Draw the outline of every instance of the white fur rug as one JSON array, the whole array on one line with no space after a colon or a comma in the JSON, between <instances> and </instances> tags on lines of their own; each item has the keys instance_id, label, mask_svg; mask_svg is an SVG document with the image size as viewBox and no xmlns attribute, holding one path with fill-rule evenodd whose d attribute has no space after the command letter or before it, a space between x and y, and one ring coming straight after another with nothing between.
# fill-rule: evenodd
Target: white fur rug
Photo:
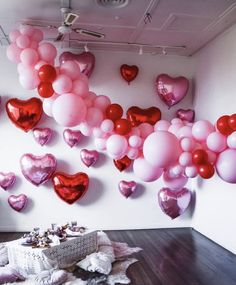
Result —
<instances>
[{"instance_id":1,"label":"white fur rug","mask_svg":"<svg viewBox=\"0 0 236 285\"><path fill-rule=\"evenodd\" d=\"M92 254L88 256L83 260L77 263L72 274L70 267L68 271L64 270L47 270L38 275L24 275L26 280L13 283L7 283L5 284L20 285L62 285L60 284L69 285L92 285L101 284L114 285L118 283L121 284L130 284L131 280L127 277L126 272L129 266L138 261L138 260L129 256L142 250L138 247L129 247L127 243L112 242L104 232L98 232L98 252ZM64 275L66 280L62 283L57 281L59 275ZM82 274L83 272L86 273L86 277Z\"/></svg>"}]
</instances>

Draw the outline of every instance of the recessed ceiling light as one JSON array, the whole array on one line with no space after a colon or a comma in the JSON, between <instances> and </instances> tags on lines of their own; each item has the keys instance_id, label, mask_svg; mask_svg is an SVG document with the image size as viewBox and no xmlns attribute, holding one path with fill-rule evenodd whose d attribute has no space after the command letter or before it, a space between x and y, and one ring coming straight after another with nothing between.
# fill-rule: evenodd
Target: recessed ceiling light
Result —
<instances>
[{"instance_id":1,"label":"recessed ceiling light","mask_svg":"<svg viewBox=\"0 0 236 285\"><path fill-rule=\"evenodd\" d=\"M110 8L122 8L128 5L130 1L131 0L95 0L95 2L99 5L103 7Z\"/></svg>"}]
</instances>

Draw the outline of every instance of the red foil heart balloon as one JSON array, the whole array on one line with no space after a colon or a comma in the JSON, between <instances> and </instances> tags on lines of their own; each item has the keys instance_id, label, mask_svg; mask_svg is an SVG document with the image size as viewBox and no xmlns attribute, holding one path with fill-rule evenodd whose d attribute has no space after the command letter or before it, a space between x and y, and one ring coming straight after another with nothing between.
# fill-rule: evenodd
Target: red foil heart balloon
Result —
<instances>
[{"instance_id":1,"label":"red foil heart balloon","mask_svg":"<svg viewBox=\"0 0 236 285\"><path fill-rule=\"evenodd\" d=\"M148 123L152 125L153 125L158 121L161 119L161 112L159 108L155 107L151 107L146 109L142 109L136 106L131 106L127 111L126 116L127 114L127 119L131 122L132 126L137 126L143 123Z\"/></svg>"},{"instance_id":2,"label":"red foil heart balloon","mask_svg":"<svg viewBox=\"0 0 236 285\"><path fill-rule=\"evenodd\" d=\"M159 207L160 205L162 211L173 219L174 219L182 214L187 208L188 207L191 200L191 193L187 188L183 188L177 191L171 189L166 187L167 188L162 188L158 193L158 199Z\"/></svg>"},{"instance_id":3,"label":"red foil heart balloon","mask_svg":"<svg viewBox=\"0 0 236 285\"><path fill-rule=\"evenodd\" d=\"M126 64L122 64L124 65L121 65L120 70L121 75L123 78L124 79L128 82L129 85L130 83L130 82L134 80L138 74L139 69L138 68L138 67L134 65L130 66Z\"/></svg>"},{"instance_id":4,"label":"red foil heart balloon","mask_svg":"<svg viewBox=\"0 0 236 285\"><path fill-rule=\"evenodd\" d=\"M114 163L117 169L121 172L130 166L132 161L128 156L124 156L124 157L118 160L113 160Z\"/></svg>"},{"instance_id":5,"label":"red foil heart balloon","mask_svg":"<svg viewBox=\"0 0 236 285\"><path fill-rule=\"evenodd\" d=\"M166 74L160 74L156 79L156 85L157 93L158 95L161 99L169 108L174 105L181 101L186 95L189 87L189 83L188 79L182 76L174 78L173 78Z\"/></svg>"},{"instance_id":6,"label":"red foil heart balloon","mask_svg":"<svg viewBox=\"0 0 236 285\"><path fill-rule=\"evenodd\" d=\"M57 194L61 199L69 204L73 204L76 201L83 197L87 190L89 185L89 178L87 174L80 172L77 173L73 175L69 175L65 173L61 172L57 172L53 175L52 182L53 180L54 189Z\"/></svg>"},{"instance_id":7,"label":"red foil heart balloon","mask_svg":"<svg viewBox=\"0 0 236 285\"><path fill-rule=\"evenodd\" d=\"M20 212L22 210L26 207L28 200L27 196L25 194L22 194L18 195L10 195L8 199L8 202L11 207L16 211Z\"/></svg>"},{"instance_id":8,"label":"red foil heart balloon","mask_svg":"<svg viewBox=\"0 0 236 285\"><path fill-rule=\"evenodd\" d=\"M7 114L11 121L19 128L27 132L31 129L36 126L40 119L43 111L42 106L42 101L39 99L34 97L27 100L22 100L15 98L8 100L6 104L6 108Z\"/></svg>"},{"instance_id":9,"label":"red foil heart balloon","mask_svg":"<svg viewBox=\"0 0 236 285\"><path fill-rule=\"evenodd\" d=\"M185 109L178 109L176 113L176 117L182 120L188 121L189 122L193 122L195 117L195 111L191 109L183 110Z\"/></svg>"},{"instance_id":10,"label":"red foil heart balloon","mask_svg":"<svg viewBox=\"0 0 236 285\"><path fill-rule=\"evenodd\" d=\"M76 61L79 64L81 72L87 76L90 77L91 73L92 74L95 64L95 56L90 52L84 52L81 54L74 54L70 52L64 52L60 55L59 59L60 65L64 63L65 61L72 60Z\"/></svg>"}]
</instances>

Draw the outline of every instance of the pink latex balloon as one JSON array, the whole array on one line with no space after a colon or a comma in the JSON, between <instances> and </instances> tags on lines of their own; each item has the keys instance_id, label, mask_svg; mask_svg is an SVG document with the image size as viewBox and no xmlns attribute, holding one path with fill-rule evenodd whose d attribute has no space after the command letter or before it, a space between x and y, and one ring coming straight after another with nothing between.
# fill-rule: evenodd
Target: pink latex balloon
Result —
<instances>
[{"instance_id":1,"label":"pink latex balloon","mask_svg":"<svg viewBox=\"0 0 236 285\"><path fill-rule=\"evenodd\" d=\"M48 62L53 61L55 58L57 54L57 50L56 50L55 46L49 43L42 43L38 48L38 52L40 59L45 61Z\"/></svg>"},{"instance_id":2,"label":"pink latex balloon","mask_svg":"<svg viewBox=\"0 0 236 285\"><path fill-rule=\"evenodd\" d=\"M120 192L123 196L127 198L132 195L135 191L137 187L137 183L134 181L125 181L123 180L119 182L118 187Z\"/></svg>"},{"instance_id":3,"label":"pink latex balloon","mask_svg":"<svg viewBox=\"0 0 236 285\"><path fill-rule=\"evenodd\" d=\"M60 96L59 94L55 94L49 98L44 99L43 102L43 109L44 113L50 117L52 117L53 116L52 111L52 107L53 103L56 99L56 98Z\"/></svg>"},{"instance_id":4,"label":"pink latex balloon","mask_svg":"<svg viewBox=\"0 0 236 285\"><path fill-rule=\"evenodd\" d=\"M29 48L24 49L21 53L20 56L20 58L22 63L27 66L32 66L32 67L37 63L39 58L38 55L37 51L33 50L35 49Z\"/></svg>"},{"instance_id":5,"label":"pink latex balloon","mask_svg":"<svg viewBox=\"0 0 236 285\"><path fill-rule=\"evenodd\" d=\"M79 124L79 127L81 132L84 136L89 137L92 135L92 127L91 127L85 122L83 122Z\"/></svg>"},{"instance_id":6,"label":"pink latex balloon","mask_svg":"<svg viewBox=\"0 0 236 285\"><path fill-rule=\"evenodd\" d=\"M28 200L27 196L25 194L21 194L19 195L10 195L8 199L8 202L12 209L13 209L18 212L19 212L25 208L27 204Z\"/></svg>"},{"instance_id":7,"label":"pink latex balloon","mask_svg":"<svg viewBox=\"0 0 236 285\"><path fill-rule=\"evenodd\" d=\"M161 168L165 168L170 166L176 162L181 152L179 142L175 135L172 134L166 131L157 131L148 136L144 142L143 147L143 153L146 160L152 165L154 165Z\"/></svg>"},{"instance_id":8,"label":"pink latex balloon","mask_svg":"<svg viewBox=\"0 0 236 285\"><path fill-rule=\"evenodd\" d=\"M163 169L158 167L156 167L147 162L144 158L141 157L134 160L133 167L134 174L138 177L143 181L147 182L151 182L156 180L162 175L163 171Z\"/></svg>"},{"instance_id":9,"label":"pink latex balloon","mask_svg":"<svg viewBox=\"0 0 236 285\"><path fill-rule=\"evenodd\" d=\"M94 137L99 138L103 138L107 135L98 127L94 127L96 128L93 128L92 133Z\"/></svg>"},{"instance_id":10,"label":"pink latex balloon","mask_svg":"<svg viewBox=\"0 0 236 285\"><path fill-rule=\"evenodd\" d=\"M133 135L129 137L129 145L134 148L137 148L141 146L142 144L142 140L139 136L135 135Z\"/></svg>"},{"instance_id":11,"label":"pink latex balloon","mask_svg":"<svg viewBox=\"0 0 236 285\"><path fill-rule=\"evenodd\" d=\"M21 62L20 56L22 51L22 49L21 49L14 43L10 44L7 48L6 53L8 59L12 62L17 63Z\"/></svg>"},{"instance_id":12,"label":"pink latex balloon","mask_svg":"<svg viewBox=\"0 0 236 285\"><path fill-rule=\"evenodd\" d=\"M11 31L9 34L9 38L12 43L15 43L17 38L21 35L20 31L16 29L16 30Z\"/></svg>"},{"instance_id":13,"label":"pink latex balloon","mask_svg":"<svg viewBox=\"0 0 236 285\"><path fill-rule=\"evenodd\" d=\"M40 60L35 64L34 68L38 71L39 70L41 66L48 64L46 61Z\"/></svg>"},{"instance_id":14,"label":"pink latex balloon","mask_svg":"<svg viewBox=\"0 0 236 285\"><path fill-rule=\"evenodd\" d=\"M114 134L109 137L106 142L106 148L109 156L114 159L118 159L123 158L127 150L128 144L126 138L120 135Z\"/></svg>"},{"instance_id":15,"label":"pink latex balloon","mask_svg":"<svg viewBox=\"0 0 236 285\"><path fill-rule=\"evenodd\" d=\"M164 213L174 219L183 214L188 207L190 203L191 199L191 193L187 188L183 188L178 191L172 191L171 189L167 188L161 188L158 193L158 202L161 209Z\"/></svg>"},{"instance_id":16,"label":"pink latex balloon","mask_svg":"<svg viewBox=\"0 0 236 285\"><path fill-rule=\"evenodd\" d=\"M215 152L208 150L206 150L206 151L208 158L208 162L214 165L215 165L215 164L217 158L217 154Z\"/></svg>"},{"instance_id":17,"label":"pink latex balloon","mask_svg":"<svg viewBox=\"0 0 236 285\"><path fill-rule=\"evenodd\" d=\"M138 158L139 156L139 150L135 148L129 148L127 152L127 156L131 159L134 160Z\"/></svg>"},{"instance_id":18,"label":"pink latex balloon","mask_svg":"<svg viewBox=\"0 0 236 285\"><path fill-rule=\"evenodd\" d=\"M37 41L31 41L29 45L29 48L31 48L35 50L37 50L39 45Z\"/></svg>"},{"instance_id":19,"label":"pink latex balloon","mask_svg":"<svg viewBox=\"0 0 236 285\"><path fill-rule=\"evenodd\" d=\"M16 43L19 48L24 49L28 47L29 47L30 43L30 40L28 36L24 35L20 35L16 40Z\"/></svg>"},{"instance_id":20,"label":"pink latex balloon","mask_svg":"<svg viewBox=\"0 0 236 285\"><path fill-rule=\"evenodd\" d=\"M40 79L39 79L37 71L33 68L29 68L27 69L26 69L22 72L21 72L19 77L19 81L22 87L28 90L32 90L38 87L39 83L40 83Z\"/></svg>"},{"instance_id":21,"label":"pink latex balloon","mask_svg":"<svg viewBox=\"0 0 236 285\"><path fill-rule=\"evenodd\" d=\"M101 130L106 133L110 133L112 132L114 128L114 124L112 120L106 119L102 121L101 126Z\"/></svg>"},{"instance_id":22,"label":"pink latex balloon","mask_svg":"<svg viewBox=\"0 0 236 285\"><path fill-rule=\"evenodd\" d=\"M33 131L33 136L36 142L42 146L48 143L50 140L52 136L52 130L49 128L34 128Z\"/></svg>"},{"instance_id":23,"label":"pink latex balloon","mask_svg":"<svg viewBox=\"0 0 236 285\"><path fill-rule=\"evenodd\" d=\"M53 82L52 86L56 94L62 94L70 92L72 88L72 82L70 78L67 75L61 74L57 76L57 77Z\"/></svg>"},{"instance_id":24,"label":"pink latex balloon","mask_svg":"<svg viewBox=\"0 0 236 285\"><path fill-rule=\"evenodd\" d=\"M85 120L90 127L96 127L100 125L103 119L103 114L101 110L97 108L93 107L91 107L87 109L87 112Z\"/></svg>"},{"instance_id":25,"label":"pink latex balloon","mask_svg":"<svg viewBox=\"0 0 236 285\"><path fill-rule=\"evenodd\" d=\"M102 151L106 150L106 139L104 138L95 138L94 141L95 146L98 151Z\"/></svg>"},{"instance_id":26,"label":"pink latex balloon","mask_svg":"<svg viewBox=\"0 0 236 285\"><path fill-rule=\"evenodd\" d=\"M195 139L202 142L206 140L209 134L213 132L214 131L214 127L209 121L205 120L202 120L195 122L192 127L192 134L194 138Z\"/></svg>"},{"instance_id":27,"label":"pink latex balloon","mask_svg":"<svg viewBox=\"0 0 236 285\"><path fill-rule=\"evenodd\" d=\"M217 152L222 152L227 147L226 138L224 135L218 132L213 132L208 135L206 143L208 148L213 151L219 153Z\"/></svg>"},{"instance_id":28,"label":"pink latex balloon","mask_svg":"<svg viewBox=\"0 0 236 285\"><path fill-rule=\"evenodd\" d=\"M193 122L195 117L195 111L191 109L183 110L185 109L178 109L176 113L177 118L181 118L179 119L190 122Z\"/></svg>"},{"instance_id":29,"label":"pink latex balloon","mask_svg":"<svg viewBox=\"0 0 236 285\"><path fill-rule=\"evenodd\" d=\"M172 178L180 176L182 173L183 175L183 171L184 169L180 164L176 164L176 165L170 167L168 170L170 174L170 175Z\"/></svg>"},{"instance_id":30,"label":"pink latex balloon","mask_svg":"<svg viewBox=\"0 0 236 285\"><path fill-rule=\"evenodd\" d=\"M143 139L147 138L150 134L154 132L154 127L148 123L143 123L138 126L138 127L140 131L140 135Z\"/></svg>"},{"instance_id":31,"label":"pink latex balloon","mask_svg":"<svg viewBox=\"0 0 236 285\"><path fill-rule=\"evenodd\" d=\"M174 124L170 125L170 126L168 130L169 133L171 133L177 137L178 135L178 131L184 126L181 124Z\"/></svg>"},{"instance_id":32,"label":"pink latex balloon","mask_svg":"<svg viewBox=\"0 0 236 285\"><path fill-rule=\"evenodd\" d=\"M219 154L216 163L216 169L217 173L221 179L229 183L236 183L236 173L235 169L236 155L236 150L232 149L227 149L225 150Z\"/></svg>"},{"instance_id":33,"label":"pink latex balloon","mask_svg":"<svg viewBox=\"0 0 236 285\"><path fill-rule=\"evenodd\" d=\"M0 187L1 187L5 190L6 190L14 185L14 184L16 180L16 178L15 173L11 172L7 173L0 172Z\"/></svg>"},{"instance_id":34,"label":"pink latex balloon","mask_svg":"<svg viewBox=\"0 0 236 285\"><path fill-rule=\"evenodd\" d=\"M80 157L82 162L88 167L89 167L95 164L98 159L99 155L99 154L96 150L92 150L82 149L80 152Z\"/></svg>"},{"instance_id":35,"label":"pink latex balloon","mask_svg":"<svg viewBox=\"0 0 236 285\"><path fill-rule=\"evenodd\" d=\"M174 105L181 101L186 95L189 87L189 84L188 79L182 76L180 77L173 78L166 74L160 74L156 79L156 84L157 94L160 98L169 108Z\"/></svg>"},{"instance_id":36,"label":"pink latex balloon","mask_svg":"<svg viewBox=\"0 0 236 285\"><path fill-rule=\"evenodd\" d=\"M189 152L193 150L194 149L195 143L193 139L191 138L187 138L189 137L181 139L181 142L180 142L182 150L185 151Z\"/></svg>"},{"instance_id":37,"label":"pink latex balloon","mask_svg":"<svg viewBox=\"0 0 236 285\"><path fill-rule=\"evenodd\" d=\"M52 111L53 117L59 125L67 127L73 127L80 124L85 118L87 110L87 109L82 98L72 93L68 93L61 95L53 102Z\"/></svg>"},{"instance_id":38,"label":"pink latex balloon","mask_svg":"<svg viewBox=\"0 0 236 285\"><path fill-rule=\"evenodd\" d=\"M192 153L188 152L183 152L179 157L179 163L180 165L186 167L184 166L188 166L192 165Z\"/></svg>"},{"instance_id":39,"label":"pink latex balloon","mask_svg":"<svg viewBox=\"0 0 236 285\"><path fill-rule=\"evenodd\" d=\"M74 82L73 80L72 88L72 92L84 98L88 96L87 95L89 91L88 83L86 79L85 81L82 76L79 76Z\"/></svg>"},{"instance_id":40,"label":"pink latex balloon","mask_svg":"<svg viewBox=\"0 0 236 285\"><path fill-rule=\"evenodd\" d=\"M19 29L21 34L24 35L31 37L35 32L37 30L32 27L27 25L20 25Z\"/></svg>"},{"instance_id":41,"label":"pink latex balloon","mask_svg":"<svg viewBox=\"0 0 236 285\"><path fill-rule=\"evenodd\" d=\"M177 133L178 138L180 139L188 137L188 138L192 138L192 127L190 126L184 126L180 128Z\"/></svg>"},{"instance_id":42,"label":"pink latex balloon","mask_svg":"<svg viewBox=\"0 0 236 285\"><path fill-rule=\"evenodd\" d=\"M157 122L154 126L154 130L156 131L160 130L158 131L167 131L170 126L171 126L170 122L169 122L165 120L161 120Z\"/></svg>"},{"instance_id":43,"label":"pink latex balloon","mask_svg":"<svg viewBox=\"0 0 236 285\"><path fill-rule=\"evenodd\" d=\"M187 166L185 169L185 176L189 178L193 178L197 176L198 174L198 169L194 166Z\"/></svg>"},{"instance_id":44,"label":"pink latex balloon","mask_svg":"<svg viewBox=\"0 0 236 285\"><path fill-rule=\"evenodd\" d=\"M94 92L89 91L86 95L85 93L86 98L85 96L84 101L86 105L88 108L93 106L93 103L97 96L96 95Z\"/></svg>"},{"instance_id":45,"label":"pink latex balloon","mask_svg":"<svg viewBox=\"0 0 236 285\"><path fill-rule=\"evenodd\" d=\"M38 29L35 29L35 30L32 36L31 35L31 39L39 43L40 42L43 40L44 36L42 31Z\"/></svg>"},{"instance_id":46,"label":"pink latex balloon","mask_svg":"<svg viewBox=\"0 0 236 285\"><path fill-rule=\"evenodd\" d=\"M26 153L28 154L25 154L21 157L20 162L21 170L24 176L28 181L37 186L49 180L52 176L56 169L56 166L57 162L55 157L51 154L47 154L40 156L36 156L32 154Z\"/></svg>"},{"instance_id":47,"label":"pink latex balloon","mask_svg":"<svg viewBox=\"0 0 236 285\"><path fill-rule=\"evenodd\" d=\"M227 138L227 144L229 148L236 149L236 131L232 132Z\"/></svg>"},{"instance_id":48,"label":"pink latex balloon","mask_svg":"<svg viewBox=\"0 0 236 285\"><path fill-rule=\"evenodd\" d=\"M60 64L61 64L69 60L69 61L73 60L76 61L79 66L82 73L89 77L92 73L94 68L95 62L95 56L90 52L84 52L81 54L74 54L70 52L64 52L60 55L59 60Z\"/></svg>"},{"instance_id":49,"label":"pink latex balloon","mask_svg":"<svg viewBox=\"0 0 236 285\"><path fill-rule=\"evenodd\" d=\"M94 98L93 106L99 109L100 109L103 113L106 109L111 103L110 99L107 96L103 95L99 95L97 96L96 96L95 100Z\"/></svg>"},{"instance_id":50,"label":"pink latex balloon","mask_svg":"<svg viewBox=\"0 0 236 285\"><path fill-rule=\"evenodd\" d=\"M163 176L163 180L166 186L170 188L171 189L176 190L180 189L185 186L188 180L188 178L184 175L182 175L182 174L176 177L172 177L169 173L168 169L167 171L164 172Z\"/></svg>"},{"instance_id":51,"label":"pink latex balloon","mask_svg":"<svg viewBox=\"0 0 236 285\"><path fill-rule=\"evenodd\" d=\"M171 120L171 124L174 125L179 125L184 126L184 124L182 120L178 118L175 118Z\"/></svg>"},{"instance_id":52,"label":"pink latex balloon","mask_svg":"<svg viewBox=\"0 0 236 285\"><path fill-rule=\"evenodd\" d=\"M66 129L63 131L63 138L66 143L71 147L75 147L74 146L78 145L81 140L83 136L81 132L82 131L76 130L78 131L74 130Z\"/></svg>"},{"instance_id":53,"label":"pink latex balloon","mask_svg":"<svg viewBox=\"0 0 236 285\"><path fill-rule=\"evenodd\" d=\"M81 74L79 66L75 61L65 61L65 63L64 61L60 67L60 73L65 75L72 79L73 80L77 79L80 75Z\"/></svg>"}]
</instances>

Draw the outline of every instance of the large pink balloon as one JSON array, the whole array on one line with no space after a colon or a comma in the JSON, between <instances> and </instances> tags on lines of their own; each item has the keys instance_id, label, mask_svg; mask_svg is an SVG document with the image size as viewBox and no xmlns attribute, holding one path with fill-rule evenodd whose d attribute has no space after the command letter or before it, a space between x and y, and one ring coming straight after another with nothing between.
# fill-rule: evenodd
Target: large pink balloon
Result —
<instances>
[{"instance_id":1,"label":"large pink balloon","mask_svg":"<svg viewBox=\"0 0 236 285\"><path fill-rule=\"evenodd\" d=\"M236 131L232 132L227 138L227 144L229 148L236 149Z\"/></svg>"},{"instance_id":2,"label":"large pink balloon","mask_svg":"<svg viewBox=\"0 0 236 285\"><path fill-rule=\"evenodd\" d=\"M21 157L20 162L21 170L24 176L28 181L37 186L49 180L52 176L56 169L56 166L57 162L55 157L51 154L47 154L40 156L36 156L32 154L26 153L28 154L25 154Z\"/></svg>"},{"instance_id":3,"label":"large pink balloon","mask_svg":"<svg viewBox=\"0 0 236 285\"><path fill-rule=\"evenodd\" d=\"M148 136L144 142L143 147L143 153L146 160L151 164L161 168L165 168L168 167L176 162L181 152L179 142L175 135L172 134L166 131L157 131Z\"/></svg>"},{"instance_id":4,"label":"large pink balloon","mask_svg":"<svg viewBox=\"0 0 236 285\"><path fill-rule=\"evenodd\" d=\"M9 38L12 43L15 43L17 38L21 35L20 31L16 29L16 30L11 31L9 34Z\"/></svg>"},{"instance_id":5,"label":"large pink balloon","mask_svg":"<svg viewBox=\"0 0 236 285\"><path fill-rule=\"evenodd\" d=\"M134 174L138 177L143 181L147 182L151 182L156 180L162 175L163 171L163 169L152 165L145 160L145 158L141 157L134 160L133 167Z\"/></svg>"},{"instance_id":6,"label":"large pink balloon","mask_svg":"<svg viewBox=\"0 0 236 285\"><path fill-rule=\"evenodd\" d=\"M93 107L91 107L87 109L87 112L85 120L90 127L96 127L100 125L103 119L103 114L101 110L97 108Z\"/></svg>"},{"instance_id":7,"label":"large pink balloon","mask_svg":"<svg viewBox=\"0 0 236 285\"><path fill-rule=\"evenodd\" d=\"M172 191L171 189L167 188L163 188L159 190L158 195L158 202L161 209L164 213L174 219L184 213L184 212L188 207L190 203L191 199L191 193L187 188L183 188L178 191Z\"/></svg>"},{"instance_id":8,"label":"large pink balloon","mask_svg":"<svg viewBox=\"0 0 236 285\"><path fill-rule=\"evenodd\" d=\"M73 80L72 88L72 92L76 94L77 94L82 97L86 97L89 91L89 89L87 79L84 80L84 78L82 75L80 76L74 81Z\"/></svg>"},{"instance_id":9,"label":"large pink balloon","mask_svg":"<svg viewBox=\"0 0 236 285\"><path fill-rule=\"evenodd\" d=\"M15 63L17 63L21 62L20 56L22 51L22 49L20 49L15 43L11 43L13 44L10 44L7 48L6 52L7 58L11 61Z\"/></svg>"},{"instance_id":10,"label":"large pink balloon","mask_svg":"<svg viewBox=\"0 0 236 285\"><path fill-rule=\"evenodd\" d=\"M98 95L94 100L93 104L94 106L94 107L98 108L102 111L105 111L106 109L111 103L110 99L107 96L103 95Z\"/></svg>"},{"instance_id":11,"label":"large pink balloon","mask_svg":"<svg viewBox=\"0 0 236 285\"><path fill-rule=\"evenodd\" d=\"M101 126L101 131L105 132L106 133L111 133L113 131L114 127L114 123L113 121L109 119L106 119L102 121Z\"/></svg>"},{"instance_id":12,"label":"large pink balloon","mask_svg":"<svg viewBox=\"0 0 236 285\"><path fill-rule=\"evenodd\" d=\"M166 186L170 188L171 189L176 190L180 189L185 186L188 180L188 178L184 175L180 174L180 175L176 177L172 177L169 173L168 169L167 171L164 172L163 176L163 180Z\"/></svg>"},{"instance_id":13,"label":"large pink balloon","mask_svg":"<svg viewBox=\"0 0 236 285\"><path fill-rule=\"evenodd\" d=\"M62 94L70 92L72 88L72 80L68 76L64 74L61 74L57 76L57 77L54 81L52 85L53 89L54 89L55 93Z\"/></svg>"},{"instance_id":14,"label":"large pink balloon","mask_svg":"<svg viewBox=\"0 0 236 285\"><path fill-rule=\"evenodd\" d=\"M52 107L53 103L56 99L56 98L60 96L59 94L55 94L49 98L44 99L43 102L43 109L44 113L50 117L52 117L53 116L52 111Z\"/></svg>"},{"instance_id":15,"label":"large pink balloon","mask_svg":"<svg viewBox=\"0 0 236 285\"><path fill-rule=\"evenodd\" d=\"M23 50L20 55L20 58L23 64L27 66L32 66L32 67L37 63L39 58L38 55L37 51L33 50L35 49L29 48L27 48Z\"/></svg>"},{"instance_id":16,"label":"large pink balloon","mask_svg":"<svg viewBox=\"0 0 236 285\"><path fill-rule=\"evenodd\" d=\"M61 95L53 102L52 111L53 117L59 125L67 127L71 127L75 126L79 124L84 120L86 115L87 109L82 98L72 93L67 93L62 95Z\"/></svg>"},{"instance_id":17,"label":"large pink balloon","mask_svg":"<svg viewBox=\"0 0 236 285\"><path fill-rule=\"evenodd\" d=\"M236 150L232 149L227 149L222 152L219 155L216 162L216 171L220 178L229 183L236 183Z\"/></svg>"},{"instance_id":18,"label":"large pink balloon","mask_svg":"<svg viewBox=\"0 0 236 285\"><path fill-rule=\"evenodd\" d=\"M195 140L200 141L202 142L207 140L208 135L214 131L214 127L209 121L205 120L201 120L196 122L195 122L192 127L192 134Z\"/></svg>"},{"instance_id":19,"label":"large pink balloon","mask_svg":"<svg viewBox=\"0 0 236 285\"><path fill-rule=\"evenodd\" d=\"M109 156L113 158L114 159L118 159L123 158L127 150L128 144L128 143L125 137L117 134L113 134L115 135L112 135L107 139L106 146L107 151Z\"/></svg>"},{"instance_id":20,"label":"large pink balloon","mask_svg":"<svg viewBox=\"0 0 236 285\"><path fill-rule=\"evenodd\" d=\"M182 76L180 77L173 78L166 74L160 74L156 79L156 84L157 94L161 99L169 108L174 105L181 101L186 95L188 90L189 84L188 79Z\"/></svg>"},{"instance_id":21,"label":"large pink balloon","mask_svg":"<svg viewBox=\"0 0 236 285\"><path fill-rule=\"evenodd\" d=\"M43 61L49 62L54 60L57 54L57 50L56 50L55 46L50 43L42 43L38 48L38 52L40 59L45 60Z\"/></svg>"},{"instance_id":22,"label":"large pink balloon","mask_svg":"<svg viewBox=\"0 0 236 285\"><path fill-rule=\"evenodd\" d=\"M78 65L75 61L67 61L63 63L62 64L60 68L60 73L63 74L67 75L69 77L73 80L75 80L78 76L79 78L80 73L80 69Z\"/></svg>"},{"instance_id":23,"label":"large pink balloon","mask_svg":"<svg viewBox=\"0 0 236 285\"><path fill-rule=\"evenodd\" d=\"M224 135L218 132L212 132L207 138L207 139L206 143L208 148L213 151L219 153L217 152L222 152L227 147L226 138Z\"/></svg>"},{"instance_id":24,"label":"large pink balloon","mask_svg":"<svg viewBox=\"0 0 236 285\"><path fill-rule=\"evenodd\" d=\"M29 69L25 69L23 73L22 71L19 77L19 81L22 87L28 90L32 90L38 87L38 86L40 82L37 71L33 68L27 68Z\"/></svg>"}]
</instances>

